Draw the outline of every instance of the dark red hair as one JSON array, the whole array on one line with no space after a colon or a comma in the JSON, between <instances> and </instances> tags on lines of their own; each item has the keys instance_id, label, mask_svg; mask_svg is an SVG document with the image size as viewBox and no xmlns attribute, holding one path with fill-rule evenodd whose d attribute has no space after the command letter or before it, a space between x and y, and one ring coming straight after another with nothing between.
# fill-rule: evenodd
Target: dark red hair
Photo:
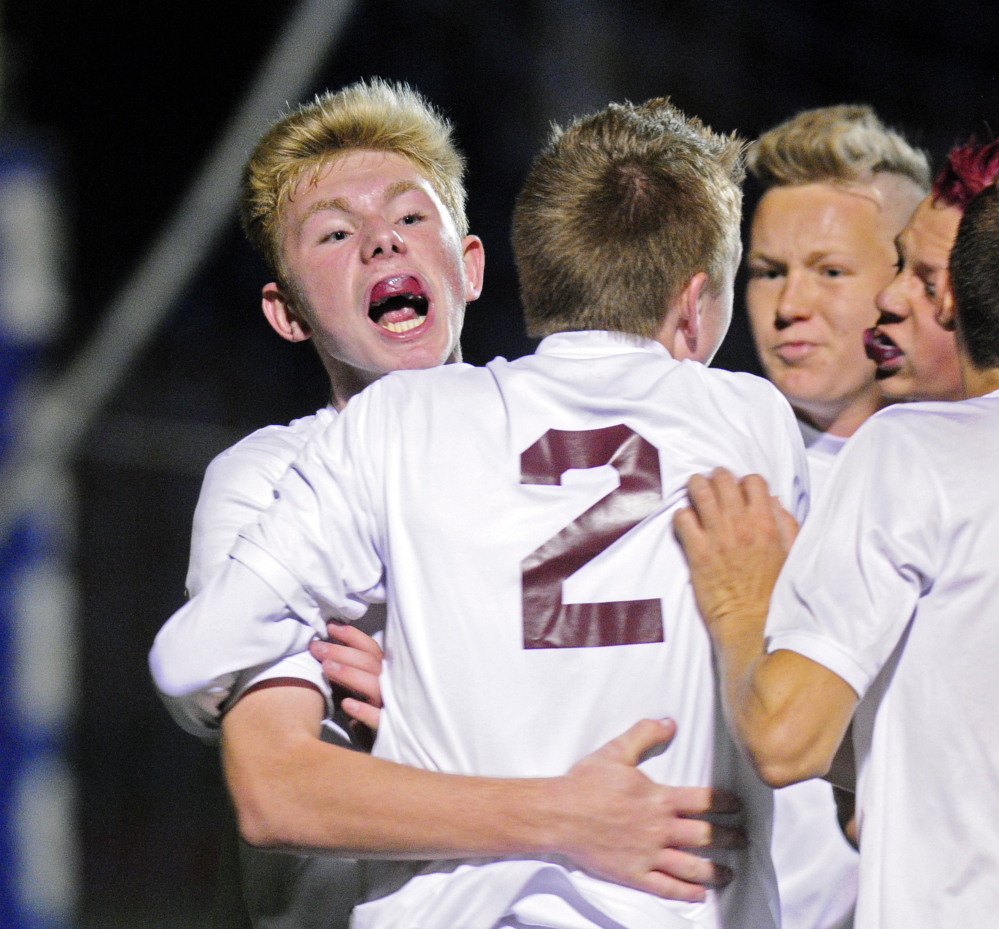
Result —
<instances>
[{"instance_id":1,"label":"dark red hair","mask_svg":"<svg viewBox=\"0 0 999 929\"><path fill-rule=\"evenodd\" d=\"M956 146L948 153L945 164L936 177L931 190L934 202L940 201L948 206L956 206L963 210L976 195L994 182L999 174L999 137L983 144L973 136L966 144Z\"/></svg>"}]
</instances>

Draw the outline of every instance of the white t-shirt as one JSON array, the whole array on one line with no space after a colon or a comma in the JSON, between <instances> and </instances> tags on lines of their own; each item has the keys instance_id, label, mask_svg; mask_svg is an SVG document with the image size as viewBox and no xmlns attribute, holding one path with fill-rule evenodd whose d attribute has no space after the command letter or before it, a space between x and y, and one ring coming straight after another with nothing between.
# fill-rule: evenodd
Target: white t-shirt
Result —
<instances>
[{"instance_id":1,"label":"white t-shirt","mask_svg":"<svg viewBox=\"0 0 999 929\"><path fill-rule=\"evenodd\" d=\"M893 407L878 413L854 435L834 467L827 488L803 528L774 590L767 629L769 649L793 649L836 672L862 697L853 723L858 775L858 823L861 839L860 887L856 918L857 929L938 929L944 927L983 929L996 925L999 900L999 701L999 398L999 393L956 403L919 403Z\"/></svg>"},{"instance_id":2,"label":"white t-shirt","mask_svg":"<svg viewBox=\"0 0 999 929\"><path fill-rule=\"evenodd\" d=\"M211 683L220 665L200 646L192 663L174 662L175 643L239 638L243 656L281 655L303 646L329 615L360 617L368 603L389 599L382 714L375 754L403 763L457 773L502 776L555 776L642 717L672 716L680 732L667 751L643 763L643 770L662 783L724 786L743 797L749 811L750 850L733 863L737 881L702 905L664 901L543 861L434 863L400 889L356 909L354 926L444 926L491 927L522 898L554 893L581 913L594 906L612 925L651 926L682 918L696 925L762 927L775 924L769 845L769 797L733 746L718 715L709 643L693 603L685 563L670 524L690 475L722 464L739 474L762 473L787 506L801 517L807 482L803 452L789 406L766 381L674 361L659 344L603 333L568 333L545 339L536 356L477 369L461 366L388 375L349 403L347 413L312 441L279 487L280 499L236 547L231 564L165 626L157 679L167 692L192 692ZM389 862L381 870L407 870L413 866Z\"/></svg>"},{"instance_id":3,"label":"white t-shirt","mask_svg":"<svg viewBox=\"0 0 999 929\"><path fill-rule=\"evenodd\" d=\"M774 829L772 852L781 900L782 929L835 929L845 924L856 901L858 874L858 854L846 840L838 823L836 807L831 785L820 779L813 779L774 791ZM822 433L799 420L799 426L806 448L813 505L820 495L836 457L847 441L842 437Z\"/></svg>"}]
</instances>

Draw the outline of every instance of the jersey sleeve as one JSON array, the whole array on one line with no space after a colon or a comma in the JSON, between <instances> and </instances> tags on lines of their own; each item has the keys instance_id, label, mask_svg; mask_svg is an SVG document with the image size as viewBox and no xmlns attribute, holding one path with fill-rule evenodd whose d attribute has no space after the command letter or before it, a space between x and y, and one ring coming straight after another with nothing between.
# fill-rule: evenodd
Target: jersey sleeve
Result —
<instances>
[{"instance_id":1,"label":"jersey sleeve","mask_svg":"<svg viewBox=\"0 0 999 929\"><path fill-rule=\"evenodd\" d=\"M862 697L900 639L913 615L918 599L932 581L943 517L941 493L932 473L921 464L924 457L900 419L881 414L864 425L840 453L819 501L799 533L773 593L767 626L768 652L786 648L804 655L836 673Z\"/></svg>"},{"instance_id":2,"label":"jersey sleeve","mask_svg":"<svg viewBox=\"0 0 999 929\"><path fill-rule=\"evenodd\" d=\"M154 678L167 707L183 727L201 736L212 734L225 710L242 691L275 662L305 650L313 637L325 637L327 620L360 619L370 603L384 601L383 569L377 547L377 519L368 490L376 475L366 445L378 442L370 433L369 420L361 411L356 417L340 416L310 443L272 491L273 503L255 526L244 528L227 561L192 599L169 620L158 635L149 660Z\"/></svg>"},{"instance_id":3,"label":"jersey sleeve","mask_svg":"<svg viewBox=\"0 0 999 929\"><path fill-rule=\"evenodd\" d=\"M365 614L370 603L384 602L384 568L381 557L381 460L382 418L369 401L368 393L382 394L377 383L355 398L336 421L307 445L274 490L275 501L255 525L242 530L230 557L246 566L272 587L295 614L321 632L330 618L355 621Z\"/></svg>"},{"instance_id":4,"label":"jersey sleeve","mask_svg":"<svg viewBox=\"0 0 999 929\"><path fill-rule=\"evenodd\" d=\"M223 712L239 694L282 657L303 652L318 631L299 619L268 584L239 562L229 560L198 594L168 620L155 639L150 655L150 668L160 696L174 719L186 730L203 738L215 735Z\"/></svg>"},{"instance_id":5,"label":"jersey sleeve","mask_svg":"<svg viewBox=\"0 0 999 929\"><path fill-rule=\"evenodd\" d=\"M276 478L270 474L269 462L258 453L244 453L234 450L215 458L206 471L193 520L190 557L186 585L188 596L193 597L206 585L209 579L225 562L241 528L256 521L273 500L273 489Z\"/></svg>"}]
</instances>

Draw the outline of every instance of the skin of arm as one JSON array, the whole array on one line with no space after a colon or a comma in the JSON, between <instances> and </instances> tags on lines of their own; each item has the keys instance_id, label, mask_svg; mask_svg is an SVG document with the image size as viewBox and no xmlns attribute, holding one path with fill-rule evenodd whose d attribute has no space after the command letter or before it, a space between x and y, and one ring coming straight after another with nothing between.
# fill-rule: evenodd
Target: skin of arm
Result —
<instances>
[{"instance_id":1,"label":"skin of arm","mask_svg":"<svg viewBox=\"0 0 999 929\"><path fill-rule=\"evenodd\" d=\"M771 593L796 531L794 520L771 498L764 478L752 474L738 482L729 472L719 468L708 477L694 476L687 487L691 506L677 512L673 525L689 562L696 601L714 646L727 718L735 736L745 747L762 779L775 788L828 773L856 706L857 694L838 675L796 652L781 649L767 655L764 634Z\"/></svg>"},{"instance_id":2,"label":"skin of arm","mask_svg":"<svg viewBox=\"0 0 999 929\"><path fill-rule=\"evenodd\" d=\"M621 736L581 760L562 777L529 779L473 777L438 773L405 766L320 741L318 734L324 703L317 691L298 687L275 687L249 692L223 717L221 759L243 837L253 845L276 848L299 848L353 857L406 858L447 858L517 855L562 855L593 875L667 898L694 901L703 900L706 886L719 886L728 880L727 869L701 858L686 849L738 846L744 841L740 831L693 818L708 813L733 813L739 809L736 799L709 788L674 788L655 784L635 767L646 751L673 738L675 722L642 720Z\"/></svg>"}]
</instances>

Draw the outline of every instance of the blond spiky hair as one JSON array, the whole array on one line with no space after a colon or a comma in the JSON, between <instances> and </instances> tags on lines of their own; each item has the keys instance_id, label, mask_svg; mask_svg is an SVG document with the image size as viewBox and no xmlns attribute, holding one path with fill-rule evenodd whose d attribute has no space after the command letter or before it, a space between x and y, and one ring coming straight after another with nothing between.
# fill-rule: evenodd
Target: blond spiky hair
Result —
<instances>
[{"instance_id":1,"label":"blond spiky hair","mask_svg":"<svg viewBox=\"0 0 999 929\"><path fill-rule=\"evenodd\" d=\"M866 105L837 105L806 110L765 133L748 149L747 168L765 188L824 182L865 183L878 173L894 174L910 179L924 192L929 189L930 171L926 154L912 146L901 134L886 127L871 107Z\"/></svg>"},{"instance_id":2,"label":"blond spiky hair","mask_svg":"<svg viewBox=\"0 0 999 929\"><path fill-rule=\"evenodd\" d=\"M360 150L391 152L408 158L429 181L451 216L460 236L468 234L465 214L464 159L453 143L451 124L417 92L404 84L394 84L375 77L369 81L360 81L336 91L318 95L311 103L301 105L280 119L260 140L243 169L240 209L241 221L248 238L261 253L271 273L282 283L289 284L282 253L282 212L295 188L303 180L314 182L320 170L345 153Z\"/></svg>"}]
</instances>

